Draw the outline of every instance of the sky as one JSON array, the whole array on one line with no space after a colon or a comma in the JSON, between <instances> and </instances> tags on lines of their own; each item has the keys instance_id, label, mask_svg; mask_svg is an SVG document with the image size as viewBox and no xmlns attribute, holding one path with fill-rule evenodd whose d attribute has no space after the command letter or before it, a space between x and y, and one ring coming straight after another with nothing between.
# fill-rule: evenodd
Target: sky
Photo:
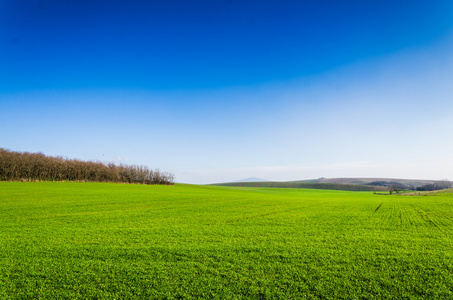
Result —
<instances>
[{"instance_id":1,"label":"sky","mask_svg":"<svg viewBox=\"0 0 453 300\"><path fill-rule=\"evenodd\" d=\"M48 155L94 161L144 165L173 173L177 182L200 184L231 181L251 177L280 181L299 180L323 177L373 177L453 180L453 83L453 3L449 1L302 1L172 1L0 0L0 147L14 151L41 152Z\"/></svg>"}]
</instances>

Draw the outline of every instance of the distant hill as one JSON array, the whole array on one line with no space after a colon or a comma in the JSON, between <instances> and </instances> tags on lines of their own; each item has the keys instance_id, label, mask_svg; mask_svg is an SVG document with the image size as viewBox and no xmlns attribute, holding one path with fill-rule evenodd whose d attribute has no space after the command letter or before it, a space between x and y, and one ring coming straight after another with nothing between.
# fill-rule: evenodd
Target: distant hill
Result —
<instances>
[{"instance_id":1,"label":"distant hill","mask_svg":"<svg viewBox=\"0 0 453 300\"><path fill-rule=\"evenodd\" d=\"M408 184L417 187L436 182L435 180L410 179L385 178L321 178L317 179L313 179L296 181L290 181L292 182L301 182L324 183L334 183L351 184L355 184L368 185L374 182L397 182L403 184Z\"/></svg>"},{"instance_id":2,"label":"distant hill","mask_svg":"<svg viewBox=\"0 0 453 300\"><path fill-rule=\"evenodd\" d=\"M228 186L255 187L293 188L322 189L355 191L387 191L391 185L395 185L399 186L403 189L415 189L424 185L434 183L434 180L403 179L387 178L324 178L294 181L281 182L260 180L255 180L259 178L248 178L243 180L229 183L218 183L213 185Z\"/></svg>"},{"instance_id":3,"label":"distant hill","mask_svg":"<svg viewBox=\"0 0 453 300\"><path fill-rule=\"evenodd\" d=\"M247 178L239 180L233 181L236 182L268 182L269 180L253 177L249 177L251 178Z\"/></svg>"},{"instance_id":4,"label":"distant hill","mask_svg":"<svg viewBox=\"0 0 453 300\"><path fill-rule=\"evenodd\" d=\"M379 186L362 185L352 184L328 183L321 183L299 182L275 182L269 181L267 182L239 182L221 183L213 184L211 185L224 186L249 187L257 187L280 188L294 188L317 189L335 190L356 191L386 191L389 189L387 187Z\"/></svg>"},{"instance_id":5,"label":"distant hill","mask_svg":"<svg viewBox=\"0 0 453 300\"><path fill-rule=\"evenodd\" d=\"M352 184L369 185L378 183L398 183L408 187L412 187L416 188L424 185L436 182L435 180L431 180L409 179L385 178L323 178L318 181L320 183L339 183Z\"/></svg>"}]
</instances>

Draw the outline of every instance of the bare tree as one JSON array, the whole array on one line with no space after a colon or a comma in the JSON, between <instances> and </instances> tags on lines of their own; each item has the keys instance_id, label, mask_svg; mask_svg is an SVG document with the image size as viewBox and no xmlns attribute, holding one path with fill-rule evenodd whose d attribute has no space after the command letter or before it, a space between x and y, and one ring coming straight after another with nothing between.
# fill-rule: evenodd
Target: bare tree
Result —
<instances>
[{"instance_id":1,"label":"bare tree","mask_svg":"<svg viewBox=\"0 0 453 300\"><path fill-rule=\"evenodd\" d=\"M83 161L58 157L45 156L43 153L23 153L11 151L0 148L0 181L12 181L16 180L27 181L43 180L60 181L87 181L110 182L119 182L149 184L173 184L174 176L170 173L162 172L158 170L153 171L146 166L128 165L116 165L112 163L106 164L99 162Z\"/></svg>"},{"instance_id":2,"label":"bare tree","mask_svg":"<svg viewBox=\"0 0 453 300\"><path fill-rule=\"evenodd\" d=\"M389 190L390 194L394 193L398 193L396 194L401 193L399 192L403 189L398 185L396 185L394 184L390 186Z\"/></svg>"}]
</instances>

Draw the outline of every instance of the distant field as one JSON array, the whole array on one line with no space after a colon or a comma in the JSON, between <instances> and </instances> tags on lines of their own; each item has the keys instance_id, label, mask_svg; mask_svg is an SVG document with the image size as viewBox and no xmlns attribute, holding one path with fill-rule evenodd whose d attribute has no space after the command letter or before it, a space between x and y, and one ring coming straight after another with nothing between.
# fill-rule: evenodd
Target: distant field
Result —
<instances>
[{"instance_id":1,"label":"distant field","mask_svg":"<svg viewBox=\"0 0 453 300\"><path fill-rule=\"evenodd\" d=\"M34 183L0 182L0 299L59 299L66 298L89 299L191 299L200 298L239 299L243 298L334 299L344 298L379 299L453 299L453 193L439 193L428 196L382 196L367 192L354 192L319 190L193 186L189 185L155 186L97 183Z\"/></svg>"},{"instance_id":2,"label":"distant field","mask_svg":"<svg viewBox=\"0 0 453 300\"><path fill-rule=\"evenodd\" d=\"M322 183L306 181L279 182L267 181L265 182L236 182L224 183L212 184L218 186L225 186L248 187L257 187L264 188L262 187L272 188L292 188L315 189L335 190L346 191L388 191L387 187L374 186L354 184L330 183Z\"/></svg>"}]
</instances>

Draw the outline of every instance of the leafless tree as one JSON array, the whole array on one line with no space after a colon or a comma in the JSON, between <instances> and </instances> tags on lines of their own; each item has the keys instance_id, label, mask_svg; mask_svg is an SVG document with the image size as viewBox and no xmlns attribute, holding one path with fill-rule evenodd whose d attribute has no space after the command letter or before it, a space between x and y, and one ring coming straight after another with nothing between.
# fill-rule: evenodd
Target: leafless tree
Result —
<instances>
[{"instance_id":1,"label":"leafless tree","mask_svg":"<svg viewBox=\"0 0 453 300\"><path fill-rule=\"evenodd\" d=\"M164 172L157 170L154 171L145 166L130 165L116 165L112 163L105 164L100 162L84 161L59 157L46 156L41 153L16 152L0 148L0 181L7 181L19 180L24 181L87 181L110 182L140 183L143 184L173 184L174 178L173 174Z\"/></svg>"},{"instance_id":2,"label":"leafless tree","mask_svg":"<svg viewBox=\"0 0 453 300\"><path fill-rule=\"evenodd\" d=\"M401 193L399 192L403 189L398 185L392 184L394 185L391 185L389 189L390 193L390 194L394 193L398 193L396 194Z\"/></svg>"}]
</instances>

